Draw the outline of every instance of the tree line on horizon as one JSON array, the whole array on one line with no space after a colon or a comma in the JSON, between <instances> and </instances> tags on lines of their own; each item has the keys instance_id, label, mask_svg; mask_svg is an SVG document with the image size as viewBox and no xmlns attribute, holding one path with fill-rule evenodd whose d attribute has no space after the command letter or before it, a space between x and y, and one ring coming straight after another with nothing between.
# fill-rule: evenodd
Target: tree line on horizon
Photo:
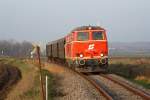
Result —
<instances>
[{"instance_id":1,"label":"tree line on horizon","mask_svg":"<svg viewBox=\"0 0 150 100\"><path fill-rule=\"evenodd\" d=\"M33 48L32 43L31 43L27 41L19 42L12 40L0 40L0 56L16 57L22 58L25 57L30 57L30 54Z\"/></svg>"}]
</instances>

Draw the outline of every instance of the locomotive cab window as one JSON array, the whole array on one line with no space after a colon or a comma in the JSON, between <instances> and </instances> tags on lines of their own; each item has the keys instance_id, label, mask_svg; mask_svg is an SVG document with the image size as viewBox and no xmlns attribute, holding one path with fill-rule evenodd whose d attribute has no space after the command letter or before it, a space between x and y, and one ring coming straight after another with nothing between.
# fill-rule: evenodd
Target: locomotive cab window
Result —
<instances>
[{"instance_id":1,"label":"locomotive cab window","mask_svg":"<svg viewBox=\"0 0 150 100\"><path fill-rule=\"evenodd\" d=\"M104 39L104 35L102 31L98 31L100 32L93 32L92 35L93 40L103 40Z\"/></svg>"},{"instance_id":2,"label":"locomotive cab window","mask_svg":"<svg viewBox=\"0 0 150 100\"><path fill-rule=\"evenodd\" d=\"M77 35L77 40L80 41L85 41L89 39L89 33L87 32L78 32Z\"/></svg>"}]
</instances>

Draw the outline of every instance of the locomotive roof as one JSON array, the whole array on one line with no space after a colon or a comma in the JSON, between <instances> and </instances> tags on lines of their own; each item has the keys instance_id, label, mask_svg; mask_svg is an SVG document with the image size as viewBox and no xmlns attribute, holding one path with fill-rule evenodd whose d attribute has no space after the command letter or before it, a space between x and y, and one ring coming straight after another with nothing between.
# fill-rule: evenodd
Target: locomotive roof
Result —
<instances>
[{"instance_id":1,"label":"locomotive roof","mask_svg":"<svg viewBox=\"0 0 150 100\"><path fill-rule=\"evenodd\" d=\"M78 31L89 30L89 28L92 30L103 30L105 29L99 26L80 26L82 27L78 27L72 30L72 33L74 31Z\"/></svg>"}]
</instances>

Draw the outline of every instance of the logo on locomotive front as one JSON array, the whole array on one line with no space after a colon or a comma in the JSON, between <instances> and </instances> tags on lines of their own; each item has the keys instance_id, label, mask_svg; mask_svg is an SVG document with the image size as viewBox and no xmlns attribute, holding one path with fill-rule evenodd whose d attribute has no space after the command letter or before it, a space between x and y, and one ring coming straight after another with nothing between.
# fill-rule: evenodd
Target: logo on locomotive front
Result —
<instances>
[{"instance_id":1,"label":"logo on locomotive front","mask_svg":"<svg viewBox=\"0 0 150 100\"><path fill-rule=\"evenodd\" d=\"M88 49L89 50L93 50L95 46L95 44L89 44Z\"/></svg>"}]
</instances>

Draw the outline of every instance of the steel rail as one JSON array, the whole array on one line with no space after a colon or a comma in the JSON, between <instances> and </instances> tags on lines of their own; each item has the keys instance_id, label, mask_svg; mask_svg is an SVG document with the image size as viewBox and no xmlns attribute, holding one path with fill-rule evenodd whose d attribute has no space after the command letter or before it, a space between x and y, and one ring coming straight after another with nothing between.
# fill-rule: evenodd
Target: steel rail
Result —
<instances>
[{"instance_id":1,"label":"steel rail","mask_svg":"<svg viewBox=\"0 0 150 100\"><path fill-rule=\"evenodd\" d=\"M98 84L93 80L91 79L87 76L81 73L71 69L71 70L79 75L89 82L90 84L94 86L97 91L98 91L100 95L102 95L108 100L114 100L113 97L108 94L110 93L108 93Z\"/></svg>"},{"instance_id":2,"label":"steel rail","mask_svg":"<svg viewBox=\"0 0 150 100\"><path fill-rule=\"evenodd\" d=\"M123 82L116 79L111 76L105 75L103 74L99 75L105 78L114 82L115 83L120 85L121 86L122 86L135 94L139 95L140 96L144 99L146 100L150 100L150 94L143 91L134 87L127 83L123 83Z\"/></svg>"},{"instance_id":3,"label":"steel rail","mask_svg":"<svg viewBox=\"0 0 150 100\"><path fill-rule=\"evenodd\" d=\"M65 67L68 65L63 64L65 65L60 64L62 65L60 66L64 66L62 67L68 69L77 74L86 80L93 86L94 86L94 88L98 91L100 95L104 96L107 100L114 100L112 96L110 95L108 94L110 93L108 93L98 84L93 80L91 79L87 76L69 67ZM57 62L57 64L58 64L58 63Z\"/></svg>"}]
</instances>

